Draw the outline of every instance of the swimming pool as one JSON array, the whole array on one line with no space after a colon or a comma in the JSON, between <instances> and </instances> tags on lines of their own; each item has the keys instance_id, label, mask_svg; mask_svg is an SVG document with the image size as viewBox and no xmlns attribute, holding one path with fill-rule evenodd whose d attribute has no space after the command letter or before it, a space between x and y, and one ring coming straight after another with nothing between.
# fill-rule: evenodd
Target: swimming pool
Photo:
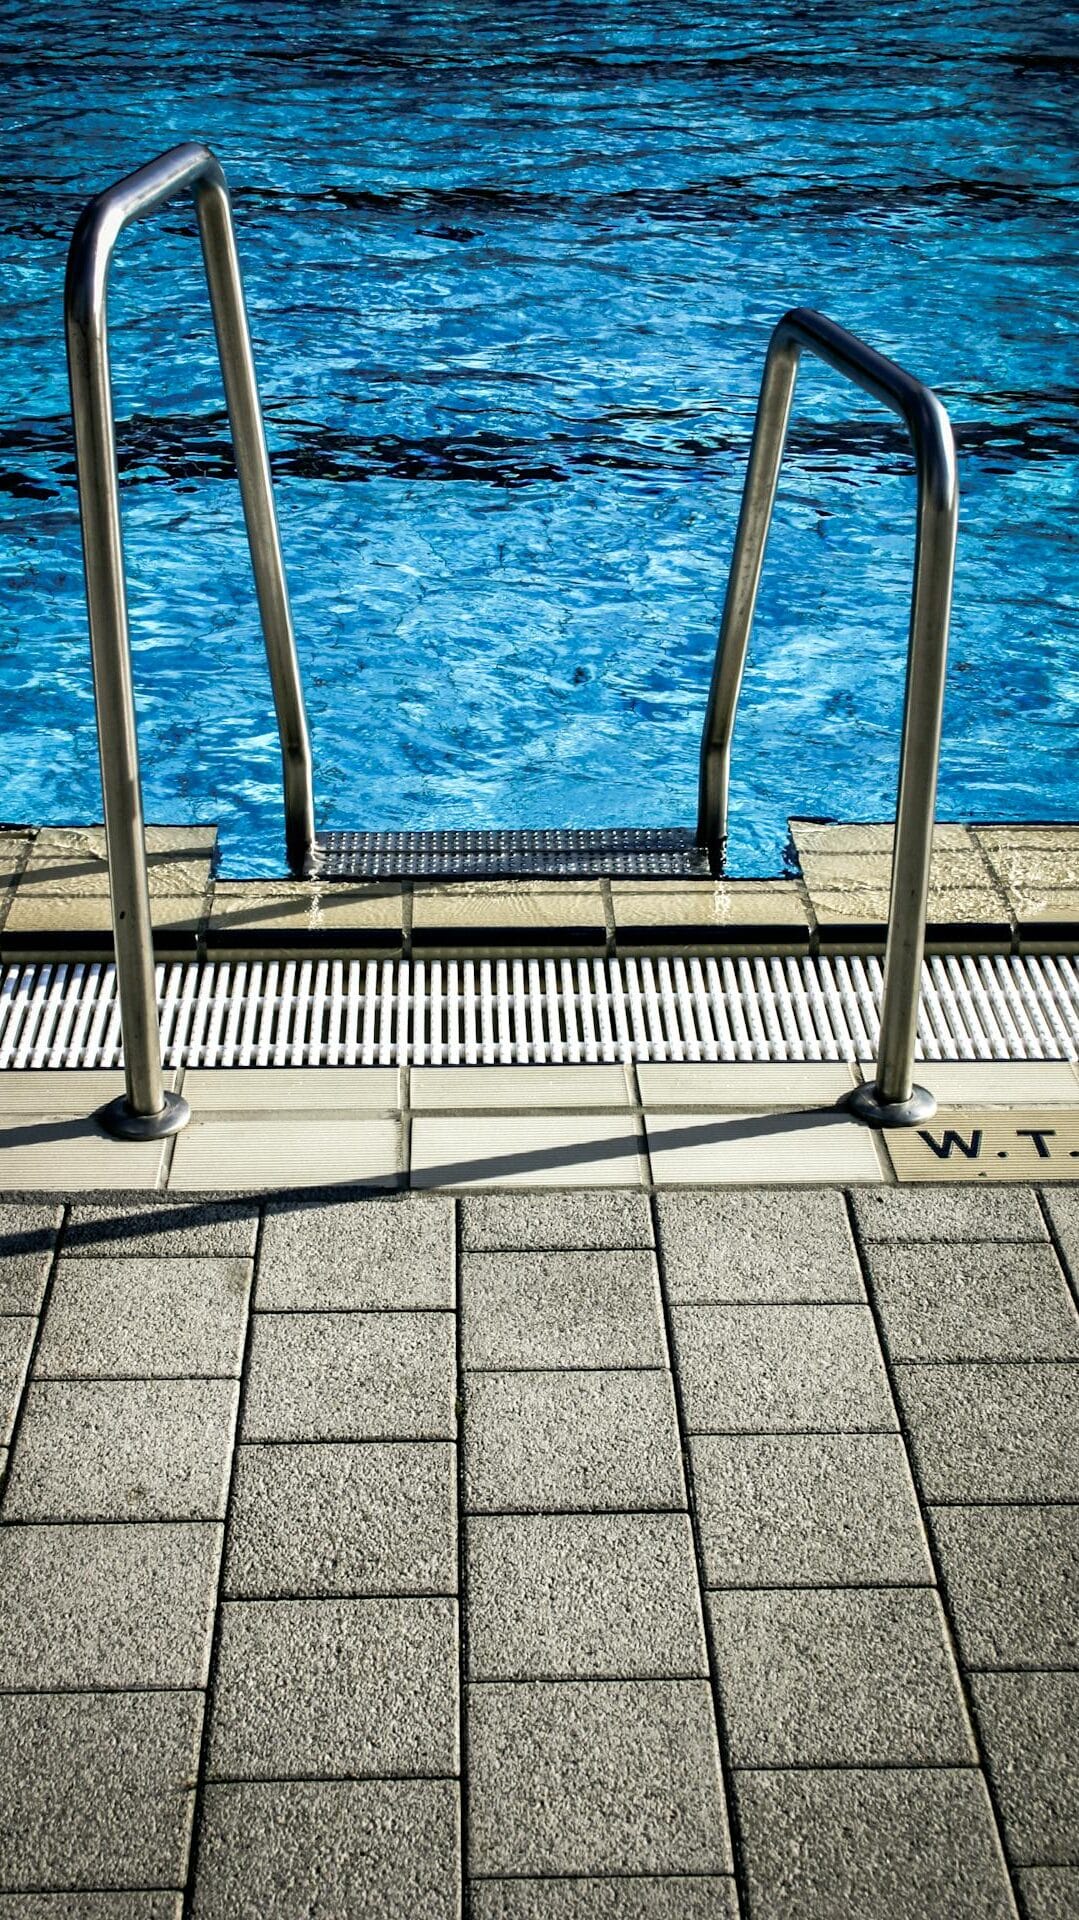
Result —
<instances>
[{"instance_id":1,"label":"swimming pool","mask_svg":"<svg viewBox=\"0 0 1079 1920\"><path fill-rule=\"evenodd\" d=\"M0 4L6 106L1 153L8 253L0 313L0 690L5 818L66 823L101 817L60 311L65 245L88 194L182 138L213 144L232 184L312 731L320 827L395 828L689 823L694 815L699 736L764 350L774 319L796 302L818 305L936 387L956 422L963 499L939 811L948 818L1079 817L1079 598L1075 252L1079 14L1040 4L790 7L606 0L577 4L323 4L45 6ZM220 823L227 872L283 868L278 749L191 209L176 206L121 242L112 288L113 354L147 817ZM913 478L901 427L832 376L805 363L734 746L731 859L736 872L779 870L789 813L885 818L893 806L913 537Z\"/></svg>"}]
</instances>

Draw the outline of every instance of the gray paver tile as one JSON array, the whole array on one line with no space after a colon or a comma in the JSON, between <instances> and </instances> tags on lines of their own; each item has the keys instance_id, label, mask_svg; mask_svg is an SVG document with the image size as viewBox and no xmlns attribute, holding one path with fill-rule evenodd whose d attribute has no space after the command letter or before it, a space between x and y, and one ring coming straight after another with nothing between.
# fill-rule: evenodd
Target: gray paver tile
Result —
<instances>
[{"instance_id":1,"label":"gray paver tile","mask_svg":"<svg viewBox=\"0 0 1079 1920\"><path fill-rule=\"evenodd\" d=\"M891 1357L898 1360L1007 1359L1079 1358L1079 1317L1053 1250L1042 1244L998 1244L873 1246L870 1251L870 1276Z\"/></svg>"},{"instance_id":2,"label":"gray paver tile","mask_svg":"<svg viewBox=\"0 0 1079 1920\"><path fill-rule=\"evenodd\" d=\"M245 1440L278 1439L454 1438L455 1347L453 1315L434 1312L352 1313L256 1314L254 1318L242 1435Z\"/></svg>"},{"instance_id":3,"label":"gray paver tile","mask_svg":"<svg viewBox=\"0 0 1079 1920\"><path fill-rule=\"evenodd\" d=\"M871 1315L867 1306L681 1306L671 1310L676 1356L688 1428L693 1432L894 1429L897 1424Z\"/></svg>"},{"instance_id":4,"label":"gray paver tile","mask_svg":"<svg viewBox=\"0 0 1079 1920\"><path fill-rule=\"evenodd\" d=\"M260 1254L256 1304L260 1309L454 1308L455 1235L452 1199L439 1195L386 1198L344 1196L326 1201L297 1194L273 1199L267 1209Z\"/></svg>"},{"instance_id":5,"label":"gray paver tile","mask_svg":"<svg viewBox=\"0 0 1079 1920\"><path fill-rule=\"evenodd\" d=\"M1079 1191L1072 1187L1045 1188L1044 1199L1053 1229L1059 1240L1063 1255L1074 1283L1079 1283Z\"/></svg>"},{"instance_id":6,"label":"gray paver tile","mask_svg":"<svg viewBox=\"0 0 1079 1920\"><path fill-rule=\"evenodd\" d=\"M1034 1501L1079 1498L1079 1367L1053 1363L957 1364L946 1366L896 1366L895 1379L908 1433L912 1441L922 1494L929 1501Z\"/></svg>"},{"instance_id":7,"label":"gray paver tile","mask_svg":"<svg viewBox=\"0 0 1079 1920\"><path fill-rule=\"evenodd\" d=\"M206 1684L221 1531L216 1524L4 1526L0 1531L0 1614L6 1625L0 1644L0 1688L23 1689L156 1687L185 1688Z\"/></svg>"},{"instance_id":8,"label":"gray paver tile","mask_svg":"<svg viewBox=\"0 0 1079 1920\"><path fill-rule=\"evenodd\" d=\"M51 1521L224 1519L238 1383L213 1380L112 1381L36 1381L28 1390L18 1449L5 1501L4 1519Z\"/></svg>"},{"instance_id":9,"label":"gray paver tile","mask_svg":"<svg viewBox=\"0 0 1079 1920\"><path fill-rule=\"evenodd\" d=\"M1015 1910L984 1781L975 1769L958 1770L806 1771L739 1773L736 1785L753 1920L912 1920L1012 1920Z\"/></svg>"},{"instance_id":10,"label":"gray paver tile","mask_svg":"<svg viewBox=\"0 0 1079 1920\"><path fill-rule=\"evenodd\" d=\"M0 1314L36 1314L39 1310L56 1242L62 1211L60 1204L11 1204L0 1205Z\"/></svg>"},{"instance_id":11,"label":"gray paver tile","mask_svg":"<svg viewBox=\"0 0 1079 1920\"><path fill-rule=\"evenodd\" d=\"M708 1675L689 1516L679 1514L537 1515L472 1517L467 1530L470 1677L479 1680L538 1679Z\"/></svg>"},{"instance_id":12,"label":"gray paver tile","mask_svg":"<svg viewBox=\"0 0 1079 1920\"><path fill-rule=\"evenodd\" d=\"M79 1199L73 1205L65 1240L65 1256L86 1255L97 1258L132 1256L143 1258L251 1258L255 1250L258 1216L257 1202L244 1197L197 1198L161 1193L128 1200L121 1193L103 1200Z\"/></svg>"},{"instance_id":13,"label":"gray paver tile","mask_svg":"<svg viewBox=\"0 0 1079 1920\"><path fill-rule=\"evenodd\" d=\"M35 1377L74 1376L174 1377L193 1374L237 1377L240 1367L253 1263L243 1259L149 1258L71 1259L60 1257L35 1366Z\"/></svg>"},{"instance_id":14,"label":"gray paver tile","mask_svg":"<svg viewBox=\"0 0 1079 1920\"><path fill-rule=\"evenodd\" d=\"M464 1365L471 1368L565 1368L663 1366L666 1362L655 1257L644 1249L614 1252L514 1252L465 1254L461 1274L462 1342Z\"/></svg>"},{"instance_id":15,"label":"gray paver tile","mask_svg":"<svg viewBox=\"0 0 1079 1920\"><path fill-rule=\"evenodd\" d=\"M1079 1665L1079 1506L988 1506L980 1507L937 1507L930 1512L963 1662L970 1667L1045 1667Z\"/></svg>"},{"instance_id":16,"label":"gray paver tile","mask_svg":"<svg viewBox=\"0 0 1079 1920\"><path fill-rule=\"evenodd\" d=\"M297 1920L297 1916L363 1916L363 1920L459 1920L458 1791L455 1781L354 1781L208 1784L205 1794L193 1912L196 1920Z\"/></svg>"},{"instance_id":17,"label":"gray paver tile","mask_svg":"<svg viewBox=\"0 0 1079 1920\"><path fill-rule=\"evenodd\" d=\"M181 1920L183 1896L181 1892L65 1893L0 1895L0 1920Z\"/></svg>"},{"instance_id":18,"label":"gray paver tile","mask_svg":"<svg viewBox=\"0 0 1079 1920\"><path fill-rule=\"evenodd\" d=\"M469 1692L470 1818L468 1866L473 1874L710 1874L730 1870L731 1859L710 1692L706 1681L645 1681L473 1685Z\"/></svg>"},{"instance_id":19,"label":"gray paver tile","mask_svg":"<svg viewBox=\"0 0 1079 1920\"><path fill-rule=\"evenodd\" d=\"M746 1767L917 1764L970 1764L976 1757L937 1595L929 1589L809 1590L711 1592L708 1609L733 1765Z\"/></svg>"},{"instance_id":20,"label":"gray paver tile","mask_svg":"<svg viewBox=\"0 0 1079 1920\"><path fill-rule=\"evenodd\" d=\"M456 1593L457 1581L456 1486L454 1449L447 1444L361 1443L272 1444L239 1448L236 1460L224 1590L231 1595L311 1595Z\"/></svg>"},{"instance_id":21,"label":"gray paver tile","mask_svg":"<svg viewBox=\"0 0 1079 1920\"><path fill-rule=\"evenodd\" d=\"M672 1386L667 1372L609 1372L473 1374L465 1388L465 1481L467 1506L472 1510L618 1510L683 1508L685 1495Z\"/></svg>"},{"instance_id":22,"label":"gray paver tile","mask_svg":"<svg viewBox=\"0 0 1079 1920\"><path fill-rule=\"evenodd\" d=\"M971 1676L971 1689L986 1759L997 1794L1011 1857L1016 1865L1065 1864L1079 1866L1079 1671L1032 1673L976 1673Z\"/></svg>"},{"instance_id":23,"label":"gray paver tile","mask_svg":"<svg viewBox=\"0 0 1079 1920\"><path fill-rule=\"evenodd\" d=\"M1072 1920L1079 1911L1079 1867L1062 1866L1029 1868L1019 1872L1016 1877L1023 1897L1026 1920Z\"/></svg>"},{"instance_id":24,"label":"gray paver tile","mask_svg":"<svg viewBox=\"0 0 1079 1920\"><path fill-rule=\"evenodd\" d=\"M10 1889L49 1885L180 1886L185 1878L203 1708L201 1692L141 1693L24 1694L0 1696L0 1886Z\"/></svg>"},{"instance_id":25,"label":"gray paver tile","mask_svg":"<svg viewBox=\"0 0 1079 1920\"><path fill-rule=\"evenodd\" d=\"M852 1197L860 1231L866 1242L900 1240L935 1243L974 1241L1024 1242L1045 1240L1047 1235L1034 1190L1028 1187L999 1188L993 1191L978 1187L938 1187L932 1189L904 1187L857 1190Z\"/></svg>"},{"instance_id":26,"label":"gray paver tile","mask_svg":"<svg viewBox=\"0 0 1079 1920\"><path fill-rule=\"evenodd\" d=\"M798 1301L861 1302L865 1294L842 1194L833 1189L792 1192L774 1188L715 1192L667 1192L656 1197L659 1239L668 1296L672 1302L709 1304L735 1301L770 1302Z\"/></svg>"},{"instance_id":27,"label":"gray paver tile","mask_svg":"<svg viewBox=\"0 0 1079 1920\"><path fill-rule=\"evenodd\" d=\"M458 1769L458 1733L456 1607L449 1599L225 1601L222 1611L208 1771L211 1777L348 1778L376 1775L450 1775Z\"/></svg>"},{"instance_id":28,"label":"gray paver tile","mask_svg":"<svg viewBox=\"0 0 1079 1920\"><path fill-rule=\"evenodd\" d=\"M737 1893L733 1879L724 1875L670 1877L476 1880L471 1885L471 1920L738 1920Z\"/></svg>"},{"instance_id":29,"label":"gray paver tile","mask_svg":"<svg viewBox=\"0 0 1079 1920\"><path fill-rule=\"evenodd\" d=\"M13 1425L23 1387L37 1325L37 1317L27 1316L0 1317L0 1443L7 1443L10 1439Z\"/></svg>"},{"instance_id":30,"label":"gray paver tile","mask_svg":"<svg viewBox=\"0 0 1079 1920\"><path fill-rule=\"evenodd\" d=\"M714 1587L931 1584L933 1574L903 1442L897 1434L736 1435L696 1436L692 1443L692 1461L706 1582Z\"/></svg>"},{"instance_id":31,"label":"gray paver tile","mask_svg":"<svg viewBox=\"0 0 1079 1920\"><path fill-rule=\"evenodd\" d=\"M459 1202L463 1249L470 1251L652 1248L653 1240L647 1198L639 1193L595 1190L516 1194L467 1195Z\"/></svg>"}]
</instances>

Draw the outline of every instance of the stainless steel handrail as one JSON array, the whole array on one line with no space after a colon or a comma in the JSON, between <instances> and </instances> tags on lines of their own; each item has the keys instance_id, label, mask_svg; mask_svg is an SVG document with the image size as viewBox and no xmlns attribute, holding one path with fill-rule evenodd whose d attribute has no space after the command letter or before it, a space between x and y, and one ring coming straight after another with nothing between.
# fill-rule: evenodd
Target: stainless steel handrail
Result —
<instances>
[{"instance_id":1,"label":"stainless steel handrail","mask_svg":"<svg viewBox=\"0 0 1079 1920\"><path fill-rule=\"evenodd\" d=\"M913 1081L958 511L958 490L953 437L947 412L929 388L820 313L799 307L785 315L774 329L768 348L702 740L697 838L707 848L714 871L721 871L727 834L731 739L801 353L806 348L903 417L911 436L917 467L917 532L879 1049L875 1082L856 1091L847 1104L862 1118L876 1126L916 1124L936 1111L933 1096Z\"/></svg>"},{"instance_id":2,"label":"stainless steel handrail","mask_svg":"<svg viewBox=\"0 0 1079 1920\"><path fill-rule=\"evenodd\" d=\"M232 435L247 535L282 747L288 862L295 872L309 871L314 855L314 819L310 744L226 177L210 149L185 142L109 188L87 205L71 238L65 286L65 320L118 985L125 1056L126 1094L101 1115L106 1126L125 1137L153 1137L176 1131L189 1118L185 1101L163 1089L141 789L133 692L107 330L107 283L113 251L124 228L189 188L193 193Z\"/></svg>"}]
</instances>

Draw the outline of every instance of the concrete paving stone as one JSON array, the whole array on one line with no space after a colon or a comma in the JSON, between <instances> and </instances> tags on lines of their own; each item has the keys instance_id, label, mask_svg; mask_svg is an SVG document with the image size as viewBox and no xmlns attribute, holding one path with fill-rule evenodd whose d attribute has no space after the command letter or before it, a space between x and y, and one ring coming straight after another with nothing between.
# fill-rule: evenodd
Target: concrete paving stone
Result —
<instances>
[{"instance_id":1,"label":"concrete paving stone","mask_svg":"<svg viewBox=\"0 0 1079 1920\"><path fill-rule=\"evenodd\" d=\"M673 1332L687 1426L693 1432L747 1431L751 1432L889 1430L897 1423L869 1309L864 1306L720 1306L679 1306L672 1309Z\"/></svg>"},{"instance_id":2,"label":"concrete paving stone","mask_svg":"<svg viewBox=\"0 0 1079 1920\"><path fill-rule=\"evenodd\" d=\"M184 1080L184 1092L194 1113L324 1113L332 1111L390 1112L402 1105L402 1070L394 1067L336 1067L321 1065L308 1067L235 1067L187 1069Z\"/></svg>"},{"instance_id":3,"label":"concrete paving stone","mask_svg":"<svg viewBox=\"0 0 1079 1920\"><path fill-rule=\"evenodd\" d=\"M1045 1188L1044 1200L1053 1230L1059 1240L1060 1248L1074 1287L1079 1291L1079 1190L1069 1187Z\"/></svg>"},{"instance_id":4,"label":"concrete paving stone","mask_svg":"<svg viewBox=\"0 0 1079 1920\"><path fill-rule=\"evenodd\" d=\"M893 1434L738 1434L695 1437L692 1442L692 1468L707 1585L721 1587L859 1586L932 1583L933 1573L903 1441Z\"/></svg>"},{"instance_id":5,"label":"concrete paving stone","mask_svg":"<svg viewBox=\"0 0 1079 1920\"><path fill-rule=\"evenodd\" d=\"M243 1440L374 1439L453 1439L456 1434L453 1401L456 1374L454 1316L440 1313L351 1313L258 1314L254 1315L242 1432Z\"/></svg>"},{"instance_id":6,"label":"concrete paving stone","mask_svg":"<svg viewBox=\"0 0 1079 1920\"><path fill-rule=\"evenodd\" d=\"M9 1915L20 1920L182 1920L183 1892L151 1892L0 1895L0 1920Z\"/></svg>"},{"instance_id":7,"label":"concrete paving stone","mask_svg":"<svg viewBox=\"0 0 1079 1920\"><path fill-rule=\"evenodd\" d=\"M927 1191L919 1188L899 1187L856 1191L852 1198L860 1233L866 1242L893 1240L938 1243L975 1241L1030 1242L1048 1239L1035 1191L1026 1186L993 1190L952 1186Z\"/></svg>"},{"instance_id":8,"label":"concrete paving stone","mask_svg":"<svg viewBox=\"0 0 1079 1920\"><path fill-rule=\"evenodd\" d=\"M0 1318L0 1442L6 1444L10 1439L25 1379L38 1321L35 1316L10 1316Z\"/></svg>"},{"instance_id":9,"label":"concrete paving stone","mask_svg":"<svg viewBox=\"0 0 1079 1920\"><path fill-rule=\"evenodd\" d=\"M735 1777L752 1920L911 1920L1014 1920L1014 1904L984 1781L976 1770L744 1771Z\"/></svg>"},{"instance_id":10,"label":"concrete paving stone","mask_svg":"<svg viewBox=\"0 0 1079 1920\"><path fill-rule=\"evenodd\" d=\"M9 1890L42 1887L182 1887L186 1874L203 1712L202 1692L28 1693L0 1695L0 1887Z\"/></svg>"},{"instance_id":11,"label":"concrete paving stone","mask_svg":"<svg viewBox=\"0 0 1079 1920\"><path fill-rule=\"evenodd\" d=\"M1006 1843L1014 1865L1048 1864L1079 1866L1079 1671L1030 1673L972 1673L970 1686L986 1759L1003 1819Z\"/></svg>"},{"instance_id":12,"label":"concrete paving stone","mask_svg":"<svg viewBox=\"0 0 1079 1920\"><path fill-rule=\"evenodd\" d=\"M669 1373L658 1371L470 1374L465 1389L465 1483L467 1507L474 1511L589 1511L682 1509L686 1502L673 1392Z\"/></svg>"},{"instance_id":13,"label":"concrete paving stone","mask_svg":"<svg viewBox=\"0 0 1079 1920\"><path fill-rule=\"evenodd\" d=\"M51 1263L63 1210L59 1204L27 1204L10 1203L0 1205L0 1315L36 1314L40 1308Z\"/></svg>"},{"instance_id":14,"label":"concrete paving stone","mask_svg":"<svg viewBox=\"0 0 1079 1920\"><path fill-rule=\"evenodd\" d=\"M1023 1901L1026 1920L1074 1920L1079 1910L1079 1868L1064 1866L1029 1868L1018 1872L1016 1877Z\"/></svg>"},{"instance_id":15,"label":"concrete paving stone","mask_svg":"<svg viewBox=\"0 0 1079 1920\"><path fill-rule=\"evenodd\" d=\"M1046 1501L1079 1499L1079 1367L1045 1362L935 1366L897 1365L894 1375L907 1431L912 1443L922 1497L929 1501Z\"/></svg>"},{"instance_id":16,"label":"concrete paving stone","mask_svg":"<svg viewBox=\"0 0 1079 1920\"><path fill-rule=\"evenodd\" d=\"M334 1113L324 1116L309 1113L294 1120L286 1110L276 1115L242 1113L199 1116L177 1137L169 1177L169 1192L196 1192L229 1187L239 1189L278 1189L296 1186L397 1187L403 1171L401 1125L397 1118L372 1118Z\"/></svg>"},{"instance_id":17,"label":"concrete paving stone","mask_svg":"<svg viewBox=\"0 0 1079 1920\"><path fill-rule=\"evenodd\" d=\"M76 1192L118 1189L127 1191L156 1189L161 1182L166 1150L165 1141L138 1143L116 1140L104 1134L93 1117L58 1117L44 1113L0 1119L0 1190L7 1192Z\"/></svg>"},{"instance_id":18,"label":"concrete paving stone","mask_svg":"<svg viewBox=\"0 0 1079 1920\"><path fill-rule=\"evenodd\" d=\"M441 1598L385 1599L229 1600L222 1606L208 1769L210 1777L337 1778L389 1775L452 1775L458 1768L458 1663L456 1602Z\"/></svg>"},{"instance_id":19,"label":"concrete paving stone","mask_svg":"<svg viewBox=\"0 0 1079 1920\"><path fill-rule=\"evenodd\" d=\"M461 1282L463 1362L467 1368L563 1368L663 1366L667 1359L662 1327L658 1277L654 1255L644 1250L623 1250L615 1252L566 1252L468 1253L463 1256Z\"/></svg>"},{"instance_id":20,"label":"concrete paving stone","mask_svg":"<svg viewBox=\"0 0 1079 1920\"><path fill-rule=\"evenodd\" d=\"M299 1915L326 1920L362 1915L364 1920L459 1920L459 1807L456 1781L396 1781L208 1783L204 1796L193 1912L196 1920L298 1920Z\"/></svg>"},{"instance_id":21,"label":"concrete paving stone","mask_svg":"<svg viewBox=\"0 0 1079 1920\"><path fill-rule=\"evenodd\" d=\"M629 1069L616 1065L577 1064L570 1066L422 1066L411 1069L409 1084L409 1106L413 1112L440 1112L567 1110L624 1109L635 1104ZM1079 1080L1075 1081L1076 1095L1079 1099Z\"/></svg>"},{"instance_id":22,"label":"concrete paving stone","mask_svg":"<svg viewBox=\"0 0 1079 1920\"><path fill-rule=\"evenodd\" d=\"M4 1519L53 1521L224 1519L239 1383L213 1380L134 1381L97 1380L72 1382L44 1381L30 1384L16 1458L5 1501Z\"/></svg>"},{"instance_id":23,"label":"concrete paving stone","mask_svg":"<svg viewBox=\"0 0 1079 1920\"><path fill-rule=\"evenodd\" d=\"M258 1202L248 1198L193 1199L163 1193L128 1201L121 1194L104 1200L78 1200L72 1207L64 1244L65 1257L74 1255L95 1257L132 1255L144 1258L242 1258L254 1256L258 1223Z\"/></svg>"},{"instance_id":24,"label":"concrete paving stone","mask_svg":"<svg viewBox=\"0 0 1079 1920\"><path fill-rule=\"evenodd\" d=\"M214 1524L184 1523L167 1525L6 1525L0 1529L0 1614L6 1625L0 1644L0 1689L123 1688L189 1688L206 1684L222 1528Z\"/></svg>"},{"instance_id":25,"label":"concrete paving stone","mask_svg":"<svg viewBox=\"0 0 1079 1920\"><path fill-rule=\"evenodd\" d=\"M456 1479L455 1450L447 1444L365 1443L242 1446L235 1463L224 1589L229 1596L456 1593L457 1584Z\"/></svg>"},{"instance_id":26,"label":"concrete paving stone","mask_svg":"<svg viewBox=\"0 0 1079 1920\"><path fill-rule=\"evenodd\" d=\"M187 1375L239 1376L253 1263L240 1259L140 1258L60 1258L35 1364L35 1377L175 1377Z\"/></svg>"},{"instance_id":27,"label":"concrete paving stone","mask_svg":"<svg viewBox=\"0 0 1079 1920\"><path fill-rule=\"evenodd\" d=\"M1027 1668L1079 1665L1079 1587L1075 1575L1079 1562L1079 1506L976 1506L932 1508L930 1515L963 1661L970 1668Z\"/></svg>"},{"instance_id":28,"label":"concrete paving stone","mask_svg":"<svg viewBox=\"0 0 1079 1920\"><path fill-rule=\"evenodd\" d=\"M641 1062L636 1069L642 1105L653 1111L683 1108L700 1111L717 1109L752 1110L831 1107L856 1084L856 1073L848 1062L794 1061L790 1062L724 1061L720 1062Z\"/></svg>"},{"instance_id":29,"label":"concrete paving stone","mask_svg":"<svg viewBox=\"0 0 1079 1920\"><path fill-rule=\"evenodd\" d=\"M411 1180L414 1187L485 1187L530 1188L640 1187L646 1177L643 1140L637 1119L627 1113L540 1113L470 1115L463 1125L459 1116L420 1114L413 1119L411 1133Z\"/></svg>"},{"instance_id":30,"label":"concrete paving stone","mask_svg":"<svg viewBox=\"0 0 1079 1920\"><path fill-rule=\"evenodd\" d=\"M710 1688L704 1680L473 1684L469 1690L469 1872L474 1875L716 1874L731 1870L732 1863Z\"/></svg>"},{"instance_id":31,"label":"concrete paving stone","mask_svg":"<svg viewBox=\"0 0 1079 1920\"><path fill-rule=\"evenodd\" d=\"M829 1189L792 1192L779 1189L663 1193L656 1197L658 1236L668 1297L672 1302L710 1304L726 1302L863 1302L865 1293L842 1194Z\"/></svg>"},{"instance_id":32,"label":"concrete paving stone","mask_svg":"<svg viewBox=\"0 0 1079 1920\"><path fill-rule=\"evenodd\" d=\"M847 1113L827 1109L808 1112L711 1112L645 1113L645 1125L653 1178L656 1186L831 1185L880 1181L885 1178L876 1135Z\"/></svg>"},{"instance_id":33,"label":"concrete paving stone","mask_svg":"<svg viewBox=\"0 0 1079 1920\"><path fill-rule=\"evenodd\" d=\"M924 1765L965 1765L977 1760L938 1596L930 1588L911 1589L726 1591L709 1593L707 1602L732 1764L737 1767Z\"/></svg>"},{"instance_id":34,"label":"concrete paving stone","mask_svg":"<svg viewBox=\"0 0 1079 1920\"><path fill-rule=\"evenodd\" d=\"M0 1920L181 1920L183 1900L182 1892L65 1893L0 1895Z\"/></svg>"},{"instance_id":35,"label":"concrete paving stone","mask_svg":"<svg viewBox=\"0 0 1079 1920\"><path fill-rule=\"evenodd\" d=\"M606 1878L475 1880L470 1887L472 1920L738 1920L737 1891L732 1877L715 1875L666 1878Z\"/></svg>"},{"instance_id":36,"label":"concrete paving stone","mask_svg":"<svg viewBox=\"0 0 1079 1920\"><path fill-rule=\"evenodd\" d=\"M1079 1316L1053 1249L1045 1244L988 1244L956 1246L873 1245L869 1260L870 1277L891 1357L896 1360L1079 1359Z\"/></svg>"},{"instance_id":37,"label":"concrete paving stone","mask_svg":"<svg viewBox=\"0 0 1079 1920\"><path fill-rule=\"evenodd\" d=\"M706 1676L708 1672L691 1532L687 1514L535 1514L470 1518L467 1531L470 1678L477 1680L622 1678L642 1676Z\"/></svg>"},{"instance_id":38,"label":"concrete paving stone","mask_svg":"<svg viewBox=\"0 0 1079 1920\"><path fill-rule=\"evenodd\" d=\"M653 1237L648 1202L644 1193L609 1191L568 1191L527 1194L506 1193L464 1196L458 1203L464 1251L555 1250L611 1250L653 1247Z\"/></svg>"},{"instance_id":39,"label":"concrete paving stone","mask_svg":"<svg viewBox=\"0 0 1079 1920\"><path fill-rule=\"evenodd\" d=\"M273 1199L267 1205L258 1272L256 1307L263 1309L454 1308L455 1231L452 1199L435 1195L376 1198L341 1194L331 1199L292 1194Z\"/></svg>"}]
</instances>

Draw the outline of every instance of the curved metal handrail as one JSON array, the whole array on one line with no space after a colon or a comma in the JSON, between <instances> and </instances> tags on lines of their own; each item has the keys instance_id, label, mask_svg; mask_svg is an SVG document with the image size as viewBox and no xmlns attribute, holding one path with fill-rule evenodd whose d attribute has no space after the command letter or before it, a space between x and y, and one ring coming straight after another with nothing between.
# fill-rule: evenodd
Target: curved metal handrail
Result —
<instances>
[{"instance_id":1,"label":"curved metal handrail","mask_svg":"<svg viewBox=\"0 0 1079 1920\"><path fill-rule=\"evenodd\" d=\"M801 353L806 348L902 416L910 433L918 469L917 533L879 1051L875 1084L854 1096L853 1109L875 1124L912 1124L935 1111L933 1097L914 1085L913 1071L927 907L958 510L958 487L951 425L944 407L930 389L822 314L801 307L786 314L774 329L768 348L702 740L697 837L717 873L722 867L727 831L731 739Z\"/></svg>"},{"instance_id":2,"label":"curved metal handrail","mask_svg":"<svg viewBox=\"0 0 1079 1920\"><path fill-rule=\"evenodd\" d=\"M127 1097L105 1112L106 1125L137 1137L174 1131L188 1116L185 1104L163 1090L128 623L107 332L107 287L112 254L124 228L189 188L193 192L236 460L251 558L282 746L288 864L295 872L308 871L314 855L314 820L310 745L227 183L222 168L208 147L185 142L108 188L85 207L71 239L65 285L65 320L119 996L125 1053Z\"/></svg>"}]
</instances>

